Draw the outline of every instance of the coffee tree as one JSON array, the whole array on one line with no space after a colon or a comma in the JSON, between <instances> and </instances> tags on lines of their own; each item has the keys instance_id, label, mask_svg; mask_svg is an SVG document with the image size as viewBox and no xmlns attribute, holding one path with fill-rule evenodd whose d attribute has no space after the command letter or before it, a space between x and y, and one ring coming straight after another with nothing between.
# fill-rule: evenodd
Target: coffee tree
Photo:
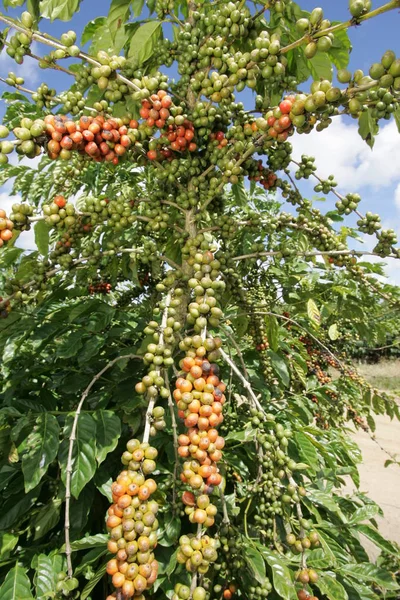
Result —
<instances>
[{"instance_id":1,"label":"coffee tree","mask_svg":"<svg viewBox=\"0 0 400 600\"><path fill-rule=\"evenodd\" d=\"M382 120L400 117L400 58L390 49L365 73L347 71L350 48L347 29L391 10L398 19L399 0L374 8L369 0L350 0L348 21L331 23L317 7L310 13L291 0L194 3L148 0L143 18L144 1L112 0L108 17L98 17L84 28L81 44L91 43L88 52L82 51L72 29L58 39L40 31L41 18L70 20L79 7L79 0L8 0L5 5L23 7L18 20L1 13L3 50L19 64L29 55L46 71L55 69L71 76L71 88L57 91L45 82L33 91L13 72L1 79L15 90L3 94L8 107L0 131L1 183L12 180L12 193L21 195L10 212L0 211L2 389L0 414L1 548L1 600L54 598L212 600L222 599L348 600L398 597L398 586L391 571L370 562L361 542L367 538L396 561L399 549L380 534L375 519L382 510L358 489L360 452L348 434L349 421L368 433L374 430L374 413L400 417L396 402L363 381L345 353L351 340L370 343L390 333L394 321L379 320L386 308L398 316L399 290L379 282L380 266L364 256L400 258L394 231L382 229L379 214L361 213L358 191L340 191L340 181L320 178L314 157L297 155L290 136L324 130L341 114L359 121L359 133L371 147ZM313 179L316 193L331 196L336 205L325 214L302 195L296 181ZM372 252L356 249L347 242L362 235L375 239ZM33 227L37 250L23 251L17 242ZM355 493L344 493L345 478L352 481ZM43 50L39 57L31 51L32 41Z\"/></svg>"}]
</instances>

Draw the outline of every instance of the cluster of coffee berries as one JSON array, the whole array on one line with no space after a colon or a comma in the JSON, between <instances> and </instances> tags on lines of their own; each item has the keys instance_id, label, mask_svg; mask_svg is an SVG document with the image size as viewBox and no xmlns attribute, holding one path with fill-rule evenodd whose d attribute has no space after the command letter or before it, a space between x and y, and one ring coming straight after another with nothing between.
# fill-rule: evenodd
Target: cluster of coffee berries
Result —
<instances>
[{"instance_id":1,"label":"cluster of coffee berries","mask_svg":"<svg viewBox=\"0 0 400 600\"><path fill-rule=\"evenodd\" d=\"M206 494L202 494L196 497L192 492L185 491L182 496L182 501L185 506L185 512L189 517L190 522L204 525L206 527L211 527L215 522L214 518L217 513L217 507L211 503L209 496Z\"/></svg>"},{"instance_id":2,"label":"cluster of coffee berries","mask_svg":"<svg viewBox=\"0 0 400 600\"><path fill-rule=\"evenodd\" d=\"M279 142L285 142L289 135L293 134L293 127L291 115L296 100L296 96L287 96L279 105L279 107L266 113L265 117L269 126L268 133L269 138L275 139Z\"/></svg>"},{"instance_id":3,"label":"cluster of coffee berries","mask_svg":"<svg viewBox=\"0 0 400 600\"><path fill-rule=\"evenodd\" d=\"M32 35L28 32L17 32L9 38L6 52L10 57L14 59L17 64L22 64L25 55L29 53L32 40Z\"/></svg>"},{"instance_id":4,"label":"cluster of coffee berries","mask_svg":"<svg viewBox=\"0 0 400 600\"><path fill-rule=\"evenodd\" d=\"M312 584L317 582L319 578L317 572L313 569L302 569L297 575L296 579L303 584L306 584L310 583Z\"/></svg>"},{"instance_id":5,"label":"cluster of coffee berries","mask_svg":"<svg viewBox=\"0 0 400 600\"><path fill-rule=\"evenodd\" d=\"M59 228L68 228L72 226L76 223L75 208L73 204L67 202L64 196L59 195L54 197L53 201L49 204L44 204L42 208L46 223L47 225Z\"/></svg>"},{"instance_id":6,"label":"cluster of coffee berries","mask_svg":"<svg viewBox=\"0 0 400 600\"><path fill-rule=\"evenodd\" d=\"M286 539L287 544L288 544L293 552L297 554L304 552L304 550L312 548L316 548L320 546L319 537L317 532L311 532L305 535L300 538L296 537L296 535L292 533L287 534Z\"/></svg>"},{"instance_id":7,"label":"cluster of coffee berries","mask_svg":"<svg viewBox=\"0 0 400 600\"><path fill-rule=\"evenodd\" d=\"M113 502L108 511L107 525L110 535L108 550L117 556L107 563L107 573L112 576L112 582L115 588L121 591L124 598L136 597L143 599L142 593L153 585L157 577L158 565L153 552L157 544L157 535L158 521L156 517L159 505L154 500L150 500L150 496L156 491L157 485L153 478L145 478L156 469L157 450L146 443L142 443L136 439L132 439L127 444L127 449L122 456L122 462L128 468L121 472L111 487ZM112 594L108 599L116 598L116 594Z\"/></svg>"},{"instance_id":8,"label":"cluster of coffee berries","mask_svg":"<svg viewBox=\"0 0 400 600\"><path fill-rule=\"evenodd\" d=\"M32 95L32 99L36 104L39 109L45 107L49 109L53 107L57 104L56 95L56 90L48 87L47 83L42 83Z\"/></svg>"},{"instance_id":9,"label":"cluster of coffee berries","mask_svg":"<svg viewBox=\"0 0 400 600\"><path fill-rule=\"evenodd\" d=\"M361 196L357 193L350 193L345 196L347 197L343 197L336 203L336 207L339 213L340 214L344 214L349 215L353 211L357 210L359 202L361 201Z\"/></svg>"},{"instance_id":10,"label":"cluster of coffee berries","mask_svg":"<svg viewBox=\"0 0 400 600\"><path fill-rule=\"evenodd\" d=\"M203 574L207 573L211 563L215 562L218 556L217 551L219 545L219 541L207 535L205 535L198 537L193 534L181 536L179 540L179 547L177 553L177 562L181 564L185 564L186 570L191 573L196 573Z\"/></svg>"},{"instance_id":11,"label":"cluster of coffee berries","mask_svg":"<svg viewBox=\"0 0 400 600\"><path fill-rule=\"evenodd\" d=\"M307 34L312 38L304 48L304 52L307 58L310 59L314 57L318 51L323 52L327 52L331 49L334 39L333 33L327 32L324 36L324 30L330 29L331 23L328 19L324 19L323 9L319 7L313 10L308 18L300 18L296 23L297 28L300 33L304 35ZM318 36L314 35L318 33Z\"/></svg>"},{"instance_id":12,"label":"cluster of coffee berries","mask_svg":"<svg viewBox=\"0 0 400 600\"><path fill-rule=\"evenodd\" d=\"M72 599L76 599L80 597L80 593L78 589L79 585L79 580L75 577L68 577L66 572L62 571L57 574L56 594L56 598L64 599L67 597Z\"/></svg>"},{"instance_id":13,"label":"cluster of coffee berries","mask_svg":"<svg viewBox=\"0 0 400 600\"><path fill-rule=\"evenodd\" d=\"M301 157L300 163L298 164L298 168L295 174L296 179L299 180L303 178L308 179L315 172L317 168L315 164L315 158L311 156L303 155Z\"/></svg>"},{"instance_id":14,"label":"cluster of coffee berries","mask_svg":"<svg viewBox=\"0 0 400 600\"><path fill-rule=\"evenodd\" d=\"M22 77L16 76L14 72L9 72L7 77L5 81L8 85L13 87L23 85L24 83L24 78Z\"/></svg>"},{"instance_id":15,"label":"cluster of coffee berries","mask_svg":"<svg viewBox=\"0 0 400 600\"><path fill-rule=\"evenodd\" d=\"M12 211L9 216L9 220L13 222L16 230L24 231L30 229L30 224L29 217L33 215L33 207L28 204L23 203L21 204L13 204L11 209Z\"/></svg>"},{"instance_id":16,"label":"cluster of coffee berries","mask_svg":"<svg viewBox=\"0 0 400 600\"><path fill-rule=\"evenodd\" d=\"M13 235L12 230L14 229L14 225L13 221L7 218L6 212L2 209L0 209L0 249L4 244L4 243L12 239Z\"/></svg>"},{"instance_id":17,"label":"cluster of coffee berries","mask_svg":"<svg viewBox=\"0 0 400 600\"><path fill-rule=\"evenodd\" d=\"M139 113L142 118L146 120L146 123L150 128L155 126L160 129L164 128L166 123L170 116L169 108L172 106L172 100L165 90L159 90L158 92L150 96L150 99L142 99L142 106Z\"/></svg>"},{"instance_id":18,"label":"cluster of coffee berries","mask_svg":"<svg viewBox=\"0 0 400 600\"><path fill-rule=\"evenodd\" d=\"M207 593L204 587L199 586L195 587L192 593L188 586L179 583L174 586L174 593L172 596L172 600L189 600L190 598L193 600L206 600L207 596Z\"/></svg>"},{"instance_id":19,"label":"cluster of coffee berries","mask_svg":"<svg viewBox=\"0 0 400 600\"><path fill-rule=\"evenodd\" d=\"M68 119L65 115L47 115L45 119L45 130L49 139L47 146L49 157L53 159L60 158L67 160L71 157L71 151L76 150L91 157L96 161L106 161L118 164L120 156L124 155L127 148L131 145L131 141L127 134L128 129L121 119L105 119L102 115L95 118L88 116L83 116L76 122Z\"/></svg>"},{"instance_id":20,"label":"cluster of coffee berries","mask_svg":"<svg viewBox=\"0 0 400 600\"><path fill-rule=\"evenodd\" d=\"M93 283L88 286L88 290L89 294L93 295L94 294L103 294L105 295L110 293L112 289L112 285L110 283L106 282L100 282L96 283Z\"/></svg>"},{"instance_id":21,"label":"cluster of coffee berries","mask_svg":"<svg viewBox=\"0 0 400 600\"><path fill-rule=\"evenodd\" d=\"M277 176L274 172L262 165L262 160L257 161L257 162L257 174L249 176L249 180L257 181L261 185L267 190L276 188Z\"/></svg>"},{"instance_id":22,"label":"cluster of coffee berries","mask_svg":"<svg viewBox=\"0 0 400 600\"><path fill-rule=\"evenodd\" d=\"M33 158L40 154L41 150L40 146L36 143L35 138L39 137L43 134L45 126L44 121L38 119L34 121L28 118L23 118L20 123L20 126L13 129L16 140L13 141L7 140L2 141L0 146L1 150L0 155L0 165L8 163L8 155L15 149L17 154L26 156L29 158ZM0 138L3 139L9 136L9 130L6 126L0 125Z\"/></svg>"},{"instance_id":23,"label":"cluster of coffee berries","mask_svg":"<svg viewBox=\"0 0 400 600\"><path fill-rule=\"evenodd\" d=\"M349 8L350 12L353 17L357 18L368 12L371 9L372 5L372 0L350 0L349 3Z\"/></svg>"}]
</instances>

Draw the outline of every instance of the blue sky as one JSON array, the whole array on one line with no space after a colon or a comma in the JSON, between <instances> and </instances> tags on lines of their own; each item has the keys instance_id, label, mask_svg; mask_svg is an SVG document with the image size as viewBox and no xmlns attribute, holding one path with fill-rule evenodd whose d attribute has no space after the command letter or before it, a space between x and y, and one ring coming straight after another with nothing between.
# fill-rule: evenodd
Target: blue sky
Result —
<instances>
[{"instance_id":1,"label":"blue sky","mask_svg":"<svg viewBox=\"0 0 400 600\"><path fill-rule=\"evenodd\" d=\"M335 119L331 127L324 132L292 137L291 141L295 147L294 157L298 158L304 153L316 156L318 171L321 176L335 175L339 185L337 189L343 193L359 192L363 198L359 208L364 213L369 210L380 213L384 226L396 229L400 239L400 136L393 121L383 123L373 151L357 135L357 123L350 118L340 117ZM353 70L360 68L367 72L371 63L378 61L385 51L391 47L400 57L400 44L398 32L400 28L400 11L392 11L348 31L353 45L349 68ZM59 91L71 85L70 77L52 70L41 70L33 59L26 58L23 65L19 66L3 52L0 56L0 75L5 77L10 69L24 77L26 86L34 90L43 80ZM56 37L72 28L78 33L78 42L83 27L90 19L107 15L110 0L83 0L80 10L70 22L66 23L56 20L53 24L46 20L41 21L40 28ZM323 0L318 3L331 21L348 19L348 0ZM390 260L387 271L390 283L400 283L400 261ZM17 198L9 198L9 186L5 185L0 191L0 207L7 209ZM331 195L320 208L327 211L333 207L336 198ZM306 10L312 10L317 4L309 0L304 0L298 3ZM313 193L310 185L306 181L302 186L302 191L311 197ZM34 52L42 56L48 49L35 43ZM251 92L247 92L243 100L250 109L252 103ZM373 247L372 239L367 239L364 248L369 249ZM22 11L9 9L9 16L16 16ZM374 0L373 8L385 3ZM0 91L8 88L0 82ZM5 106L0 106L0 116Z\"/></svg>"}]
</instances>

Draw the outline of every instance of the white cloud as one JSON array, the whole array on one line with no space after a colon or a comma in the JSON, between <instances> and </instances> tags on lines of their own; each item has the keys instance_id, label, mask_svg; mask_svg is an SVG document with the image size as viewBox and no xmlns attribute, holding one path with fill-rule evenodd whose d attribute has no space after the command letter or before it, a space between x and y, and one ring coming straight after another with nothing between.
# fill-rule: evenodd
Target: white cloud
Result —
<instances>
[{"instance_id":1,"label":"white cloud","mask_svg":"<svg viewBox=\"0 0 400 600\"><path fill-rule=\"evenodd\" d=\"M7 77L8 72L12 71L19 77L24 77L26 87L31 89L35 84L39 83L40 77L40 69L36 60L25 55L22 65L19 65L4 51L0 53L0 69L2 77ZM39 47L37 43L33 42L31 49L33 54L37 55ZM12 90L5 84L4 84L7 89Z\"/></svg>"},{"instance_id":2,"label":"white cloud","mask_svg":"<svg viewBox=\"0 0 400 600\"><path fill-rule=\"evenodd\" d=\"M294 158L299 159L303 153L316 157L316 164L319 174L323 177L333 174L337 180L340 189L355 192L362 188L371 187L377 189L400 183L400 136L394 121L382 126L372 151L358 134L358 125L349 123L342 117L334 119L330 127L321 132L314 131L307 135L296 135L294 139ZM397 195L400 199L400 190Z\"/></svg>"},{"instance_id":3,"label":"white cloud","mask_svg":"<svg viewBox=\"0 0 400 600\"><path fill-rule=\"evenodd\" d=\"M395 191L395 204L399 211L400 211L400 182Z\"/></svg>"}]
</instances>

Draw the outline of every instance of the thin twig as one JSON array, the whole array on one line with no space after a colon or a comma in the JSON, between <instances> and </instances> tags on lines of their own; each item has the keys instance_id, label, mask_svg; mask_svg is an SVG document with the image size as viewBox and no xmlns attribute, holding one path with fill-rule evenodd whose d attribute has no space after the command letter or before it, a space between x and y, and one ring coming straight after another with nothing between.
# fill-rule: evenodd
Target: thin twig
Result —
<instances>
[{"instance_id":1,"label":"thin twig","mask_svg":"<svg viewBox=\"0 0 400 600\"><path fill-rule=\"evenodd\" d=\"M111 368L117 361L124 359L141 359L141 357L134 354L119 356L112 360L95 375L83 393L76 409L70 436L66 471L66 476L65 511L65 523L64 527L65 535L65 551L67 563L67 569L68 577L73 577L73 571L71 555L72 554L70 539L70 508L71 490L72 468L74 443L76 439L76 434L78 422L82 407L91 390L95 384L107 370Z\"/></svg>"},{"instance_id":2,"label":"thin twig","mask_svg":"<svg viewBox=\"0 0 400 600\"><path fill-rule=\"evenodd\" d=\"M224 360L232 369L242 382L243 385L248 392L252 400L258 411L262 412L265 416L265 411L261 405L249 382L242 374L236 365L225 352L221 347L219 350L220 354Z\"/></svg>"}]
</instances>

